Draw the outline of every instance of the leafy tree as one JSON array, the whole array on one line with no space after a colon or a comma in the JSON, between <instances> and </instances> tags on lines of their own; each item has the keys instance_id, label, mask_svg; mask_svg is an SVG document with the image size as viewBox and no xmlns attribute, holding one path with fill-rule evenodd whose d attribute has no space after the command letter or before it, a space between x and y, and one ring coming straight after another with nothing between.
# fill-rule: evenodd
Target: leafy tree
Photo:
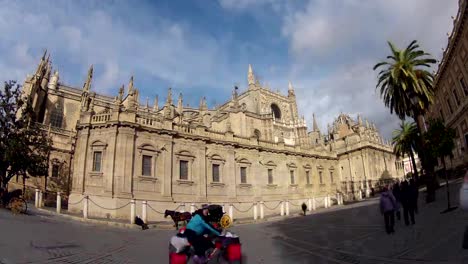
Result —
<instances>
[{"instance_id":1,"label":"leafy tree","mask_svg":"<svg viewBox=\"0 0 468 264\"><path fill-rule=\"evenodd\" d=\"M416 125L414 122L410 123L402 120L402 122L399 129L393 131L392 136L392 142L394 146L394 152L397 157L404 157L405 153L410 157L414 170L414 177L417 182L418 180L418 173L414 156L413 150L417 148L416 143L418 139L418 134Z\"/></svg>"},{"instance_id":2,"label":"leafy tree","mask_svg":"<svg viewBox=\"0 0 468 264\"><path fill-rule=\"evenodd\" d=\"M428 70L432 64L436 63L436 60L430 57L430 55L422 50L415 39L403 50L396 48L394 44L388 42L391 52L386 61L381 62L376 64L373 69L383 68L378 74L378 80L376 88L380 90L380 95L384 102L385 106L389 108L391 113L395 113L401 120L411 116L416 121L420 135L425 132L424 115L428 108L434 99L434 90L433 83L434 77ZM435 192L433 172L433 165L426 160L424 153L424 142L420 141L418 145L421 146L419 155L428 180L427 185L428 191L427 202L435 200Z\"/></svg>"},{"instance_id":3,"label":"leafy tree","mask_svg":"<svg viewBox=\"0 0 468 264\"><path fill-rule=\"evenodd\" d=\"M51 148L51 141L46 132L37 127L34 122L34 114L30 102L21 98L21 93L20 86L14 81L5 82L4 88L0 90L0 187L6 188L8 183L13 177L18 176L28 177L28 176L43 176L48 174L48 159Z\"/></svg>"},{"instance_id":4,"label":"leafy tree","mask_svg":"<svg viewBox=\"0 0 468 264\"><path fill-rule=\"evenodd\" d=\"M453 158L452 152L455 147L454 139L455 137L455 130L449 127L446 127L443 122L439 119L431 119L429 122L429 128L424 137L425 144L427 147L429 154L433 159L440 158L442 163L446 182L447 200L449 210L451 208L450 201L450 196L446 166L445 158L448 157Z\"/></svg>"}]
</instances>

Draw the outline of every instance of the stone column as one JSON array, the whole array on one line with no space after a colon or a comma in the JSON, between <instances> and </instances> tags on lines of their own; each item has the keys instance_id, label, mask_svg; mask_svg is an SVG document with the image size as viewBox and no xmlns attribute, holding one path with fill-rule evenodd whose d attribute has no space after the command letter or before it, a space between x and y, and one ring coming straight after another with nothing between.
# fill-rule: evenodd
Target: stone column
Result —
<instances>
[{"instance_id":1,"label":"stone column","mask_svg":"<svg viewBox=\"0 0 468 264\"><path fill-rule=\"evenodd\" d=\"M119 128L118 138L117 153L125 153L125 155L116 155L116 159L115 180L118 185L116 189L118 190L119 196L130 199L132 197L134 168L135 130L132 128L124 127Z\"/></svg>"},{"instance_id":2,"label":"stone column","mask_svg":"<svg viewBox=\"0 0 468 264\"><path fill-rule=\"evenodd\" d=\"M142 201L142 219L146 224L147 222L147 201Z\"/></svg>"},{"instance_id":3,"label":"stone column","mask_svg":"<svg viewBox=\"0 0 468 264\"><path fill-rule=\"evenodd\" d=\"M35 191L35 207L38 208L39 208L39 189L36 188Z\"/></svg>"},{"instance_id":4,"label":"stone column","mask_svg":"<svg viewBox=\"0 0 468 264\"><path fill-rule=\"evenodd\" d=\"M264 203L262 200L260 203L260 219L264 219Z\"/></svg>"},{"instance_id":5,"label":"stone column","mask_svg":"<svg viewBox=\"0 0 468 264\"><path fill-rule=\"evenodd\" d=\"M229 216L233 222L234 219L233 216L233 206L231 203L229 206Z\"/></svg>"},{"instance_id":6,"label":"stone column","mask_svg":"<svg viewBox=\"0 0 468 264\"><path fill-rule=\"evenodd\" d=\"M118 128L117 126L112 128L111 134L109 138L109 146L107 150L106 151L106 156L109 158L106 158L105 164L109 165L104 168L105 170L103 171L109 172L104 174L104 191L110 195L113 195L114 191L115 170L116 166L115 165L117 158L116 156L120 154L116 152L117 150L117 140Z\"/></svg>"},{"instance_id":7,"label":"stone column","mask_svg":"<svg viewBox=\"0 0 468 264\"><path fill-rule=\"evenodd\" d=\"M161 152L159 157L157 158L162 158L164 162L164 172L162 186L162 196L169 197L171 197L171 192L172 180L174 179L178 179L178 175L176 175L176 171L175 166L177 166L180 164L176 164L177 160L174 155L173 149L174 147L174 143L171 138L171 141L165 141L165 150Z\"/></svg>"},{"instance_id":8,"label":"stone column","mask_svg":"<svg viewBox=\"0 0 468 264\"><path fill-rule=\"evenodd\" d=\"M254 203L253 208L253 214L254 220L257 220L257 203Z\"/></svg>"},{"instance_id":9,"label":"stone column","mask_svg":"<svg viewBox=\"0 0 468 264\"><path fill-rule=\"evenodd\" d=\"M83 218L87 219L88 217L88 196L85 196L83 202L84 202L83 205Z\"/></svg>"},{"instance_id":10,"label":"stone column","mask_svg":"<svg viewBox=\"0 0 468 264\"><path fill-rule=\"evenodd\" d=\"M39 200L38 207L41 208L43 207L43 194L42 190L39 190Z\"/></svg>"},{"instance_id":11,"label":"stone column","mask_svg":"<svg viewBox=\"0 0 468 264\"><path fill-rule=\"evenodd\" d=\"M59 192L57 192L56 203L56 211L59 215L61 212L61 193Z\"/></svg>"},{"instance_id":12,"label":"stone column","mask_svg":"<svg viewBox=\"0 0 468 264\"><path fill-rule=\"evenodd\" d=\"M284 201L281 201L280 211L280 215L283 216L284 216Z\"/></svg>"},{"instance_id":13,"label":"stone column","mask_svg":"<svg viewBox=\"0 0 468 264\"><path fill-rule=\"evenodd\" d=\"M361 150L361 156L363 165L364 173L365 187L366 189L365 194L366 192L366 197L369 197L370 193L370 187L369 189L368 179L370 175L369 174L367 157L367 154L364 154L363 150Z\"/></svg>"},{"instance_id":14,"label":"stone column","mask_svg":"<svg viewBox=\"0 0 468 264\"><path fill-rule=\"evenodd\" d=\"M133 198L130 202L130 211L131 209L130 216L130 223L133 224L135 223L136 208L135 207L135 201Z\"/></svg>"},{"instance_id":15,"label":"stone column","mask_svg":"<svg viewBox=\"0 0 468 264\"><path fill-rule=\"evenodd\" d=\"M286 215L289 216L289 202L287 199L286 204Z\"/></svg>"},{"instance_id":16,"label":"stone column","mask_svg":"<svg viewBox=\"0 0 468 264\"><path fill-rule=\"evenodd\" d=\"M84 191L84 185L85 177L87 169L86 170L87 164L87 158L89 150L88 148L89 134L89 128L84 129L77 131L77 137L75 151L73 170L73 175L71 178L73 182L72 186L72 190L82 195Z\"/></svg>"}]
</instances>

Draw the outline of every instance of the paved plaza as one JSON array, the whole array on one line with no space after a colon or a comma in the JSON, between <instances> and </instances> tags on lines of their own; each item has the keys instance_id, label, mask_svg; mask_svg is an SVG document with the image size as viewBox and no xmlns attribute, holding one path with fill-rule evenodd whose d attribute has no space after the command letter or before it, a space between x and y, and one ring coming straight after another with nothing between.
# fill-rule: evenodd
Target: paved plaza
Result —
<instances>
[{"instance_id":1,"label":"paved plaza","mask_svg":"<svg viewBox=\"0 0 468 264\"><path fill-rule=\"evenodd\" d=\"M465 226L468 222L468 212L456 210L447 214L439 214L446 207L445 188L438 190L438 202L427 205L420 201L420 212L417 216L416 225L407 227L401 222L397 222L395 235L386 235L383 226L383 220L379 213L377 199L373 199L339 208L338 207L303 217L295 217L279 221L256 224L237 225L231 229L241 236L245 263L468 263L468 251L461 248L462 238ZM4 210L0 210L0 230L2 238L0 242L0 263L168 263L168 240L175 232L170 230L140 230L91 225L35 211L30 215L15 216ZM454 203L458 198L459 183L451 186Z\"/></svg>"}]
</instances>

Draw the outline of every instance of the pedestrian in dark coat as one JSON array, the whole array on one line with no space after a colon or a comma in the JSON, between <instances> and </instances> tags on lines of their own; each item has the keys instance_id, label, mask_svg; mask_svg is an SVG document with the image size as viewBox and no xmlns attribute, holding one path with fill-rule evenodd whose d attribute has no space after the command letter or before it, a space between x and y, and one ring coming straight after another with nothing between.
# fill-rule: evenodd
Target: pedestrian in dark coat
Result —
<instances>
[{"instance_id":1,"label":"pedestrian in dark coat","mask_svg":"<svg viewBox=\"0 0 468 264\"><path fill-rule=\"evenodd\" d=\"M385 226L387 234L390 234L395 232L394 227L394 212L396 205L396 201L391 191L389 191L387 187L384 187L382 194L381 192L380 203L380 210L384 217Z\"/></svg>"},{"instance_id":2,"label":"pedestrian in dark coat","mask_svg":"<svg viewBox=\"0 0 468 264\"><path fill-rule=\"evenodd\" d=\"M404 221L407 226L410 224L410 218L411 220L411 224L414 225L415 224L414 209L414 194L409 185L407 181L402 182L401 195L401 203L403 207Z\"/></svg>"},{"instance_id":3,"label":"pedestrian in dark coat","mask_svg":"<svg viewBox=\"0 0 468 264\"><path fill-rule=\"evenodd\" d=\"M418 205L419 189L417 185L415 180L414 179L410 179L409 186L410 186L411 194L411 202L414 209L415 214L419 213L418 212Z\"/></svg>"},{"instance_id":4,"label":"pedestrian in dark coat","mask_svg":"<svg viewBox=\"0 0 468 264\"><path fill-rule=\"evenodd\" d=\"M393 188L392 192L395 198L396 202L396 209L395 209L397 220L401 220L400 208L401 206L401 193L400 186L399 182L396 182L393 187Z\"/></svg>"}]
</instances>

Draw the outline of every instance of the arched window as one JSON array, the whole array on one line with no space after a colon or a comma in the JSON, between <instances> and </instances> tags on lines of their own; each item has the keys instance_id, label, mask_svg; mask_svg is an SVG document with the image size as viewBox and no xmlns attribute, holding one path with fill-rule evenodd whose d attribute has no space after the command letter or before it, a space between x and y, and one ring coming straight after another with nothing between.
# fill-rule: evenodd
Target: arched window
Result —
<instances>
[{"instance_id":1,"label":"arched window","mask_svg":"<svg viewBox=\"0 0 468 264\"><path fill-rule=\"evenodd\" d=\"M273 115L275 119L281 119L281 111L279 107L274 102L272 105L271 103L271 108Z\"/></svg>"},{"instance_id":2,"label":"arched window","mask_svg":"<svg viewBox=\"0 0 468 264\"><path fill-rule=\"evenodd\" d=\"M260 139L261 135L261 132L257 129L255 129L254 132L254 136L256 139Z\"/></svg>"},{"instance_id":3,"label":"arched window","mask_svg":"<svg viewBox=\"0 0 468 264\"><path fill-rule=\"evenodd\" d=\"M59 104L58 103L52 111L50 117L50 123L52 127L54 127L61 128L63 123L63 110L61 105Z\"/></svg>"}]
</instances>

